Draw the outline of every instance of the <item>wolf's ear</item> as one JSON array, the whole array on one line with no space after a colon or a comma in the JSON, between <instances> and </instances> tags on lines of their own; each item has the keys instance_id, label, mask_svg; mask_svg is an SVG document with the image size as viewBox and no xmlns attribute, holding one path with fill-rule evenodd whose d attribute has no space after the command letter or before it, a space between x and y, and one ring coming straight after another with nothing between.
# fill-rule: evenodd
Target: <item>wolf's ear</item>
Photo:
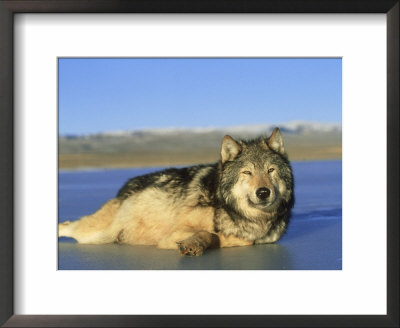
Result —
<instances>
[{"instance_id":1,"label":"wolf's ear","mask_svg":"<svg viewBox=\"0 0 400 328\"><path fill-rule=\"evenodd\" d=\"M270 137L268 138L267 143L270 148L276 152L286 157L287 157L287 155L284 147L283 140L281 133L279 129L280 128L275 128L272 133Z\"/></svg>"},{"instance_id":2,"label":"wolf's ear","mask_svg":"<svg viewBox=\"0 0 400 328\"><path fill-rule=\"evenodd\" d=\"M231 161L240 153L242 149L240 145L230 136L229 135L225 135L222 141L221 155L222 163L224 163L227 161Z\"/></svg>"}]
</instances>

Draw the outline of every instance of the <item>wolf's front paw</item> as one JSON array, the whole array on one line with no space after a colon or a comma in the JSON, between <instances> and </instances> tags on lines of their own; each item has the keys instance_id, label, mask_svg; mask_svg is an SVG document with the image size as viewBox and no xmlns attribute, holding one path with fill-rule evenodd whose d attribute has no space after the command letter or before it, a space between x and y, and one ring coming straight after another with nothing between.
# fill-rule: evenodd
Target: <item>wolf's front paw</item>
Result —
<instances>
[{"instance_id":1,"label":"wolf's front paw","mask_svg":"<svg viewBox=\"0 0 400 328\"><path fill-rule=\"evenodd\" d=\"M180 252L182 256L200 256L204 253L205 248L200 242L193 238L190 238L185 240L177 242L178 247Z\"/></svg>"}]
</instances>

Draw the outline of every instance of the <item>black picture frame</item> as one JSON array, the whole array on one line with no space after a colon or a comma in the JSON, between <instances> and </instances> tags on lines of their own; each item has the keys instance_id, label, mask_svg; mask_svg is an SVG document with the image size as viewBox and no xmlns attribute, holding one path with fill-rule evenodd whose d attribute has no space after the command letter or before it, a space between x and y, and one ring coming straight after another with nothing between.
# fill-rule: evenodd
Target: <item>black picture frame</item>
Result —
<instances>
[{"instance_id":1,"label":"black picture frame","mask_svg":"<svg viewBox=\"0 0 400 328\"><path fill-rule=\"evenodd\" d=\"M13 0L0 0L0 189L0 323L5 327L145 327L156 326L195 327L199 326L265 327L399 327L399 160L399 0L200 0L90 0L86 1L62 0L29 0L25 1ZM13 76L13 19L15 13L385 13L387 18L387 257L387 315L300 315L284 316L280 315L256 316L198 316L176 315L164 316L64 315L14 315L14 299L13 295L14 275L13 265L14 175L13 163L14 145Z\"/></svg>"}]
</instances>

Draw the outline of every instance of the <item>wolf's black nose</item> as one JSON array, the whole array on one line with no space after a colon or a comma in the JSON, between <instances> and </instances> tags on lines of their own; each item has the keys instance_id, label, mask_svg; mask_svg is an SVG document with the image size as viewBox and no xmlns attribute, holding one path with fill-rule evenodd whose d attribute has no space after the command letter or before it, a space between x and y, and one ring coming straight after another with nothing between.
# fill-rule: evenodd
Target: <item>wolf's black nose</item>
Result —
<instances>
[{"instance_id":1,"label":"wolf's black nose","mask_svg":"<svg viewBox=\"0 0 400 328\"><path fill-rule=\"evenodd\" d=\"M259 188L256 192L257 197L262 200L266 200L269 196L271 192L270 193L270 189L266 188Z\"/></svg>"}]
</instances>

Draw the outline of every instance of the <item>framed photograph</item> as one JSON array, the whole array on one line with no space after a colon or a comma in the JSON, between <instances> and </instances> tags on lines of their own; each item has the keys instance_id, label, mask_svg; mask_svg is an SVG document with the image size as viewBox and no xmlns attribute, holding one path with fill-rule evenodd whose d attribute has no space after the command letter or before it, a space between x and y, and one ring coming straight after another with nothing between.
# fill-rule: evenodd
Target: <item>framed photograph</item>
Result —
<instances>
[{"instance_id":1,"label":"framed photograph","mask_svg":"<svg viewBox=\"0 0 400 328\"><path fill-rule=\"evenodd\" d=\"M342 58L175 57L73 58L58 58L58 156L59 160L58 201L59 235L58 270L104 269L109 270L342 270L341 212L342 208L341 141ZM218 222L223 213L234 215L228 210L220 211L215 203L236 208L234 213L254 217L255 222L264 222L267 216L276 216L286 229L268 232L280 245L256 239L267 234L260 225L244 239L225 241L227 224ZM134 207L150 205L142 214L137 211L128 228L119 218L132 200ZM275 155L264 149L265 141L272 135L284 145ZM218 160L225 149L226 141L241 151L225 162ZM194 261L177 257L176 250L186 256L207 254ZM100 232L92 226L110 219L112 223ZM109 214L110 204L119 204L114 216ZM247 246L253 237L257 246L229 249L234 246ZM217 227L203 233L207 221ZM278 207L292 216L275 214ZM150 200L133 201L139 194ZM251 204L241 202L242 197L251 198ZM240 235L246 228L238 228L235 234ZM316 249L315 240L324 241ZM312 239L306 233L314 231ZM88 221L93 229L87 230Z\"/></svg>"},{"instance_id":2,"label":"framed photograph","mask_svg":"<svg viewBox=\"0 0 400 328\"><path fill-rule=\"evenodd\" d=\"M336 1L301 2L290 0L281 2L180 2L93 1L84 3L63 1L1 1L1 77L1 150L0 168L2 190L0 305L1 325L14 326L194 326L398 326L398 124L399 102L398 89L399 1L354 1L343 4ZM126 210L133 207L136 213L126 224ZM260 214L277 221L272 225L264 224ZM171 218L182 223L183 229L175 227ZM143 214L156 219L143 221Z\"/></svg>"}]
</instances>

